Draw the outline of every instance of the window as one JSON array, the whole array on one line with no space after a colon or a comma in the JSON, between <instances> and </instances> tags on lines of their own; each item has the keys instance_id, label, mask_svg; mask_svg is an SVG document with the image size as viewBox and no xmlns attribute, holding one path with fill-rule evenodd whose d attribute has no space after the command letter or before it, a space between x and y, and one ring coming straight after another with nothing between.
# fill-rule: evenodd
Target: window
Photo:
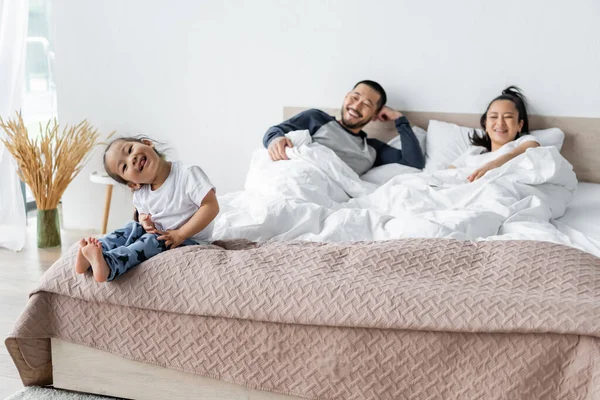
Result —
<instances>
[{"instance_id":1,"label":"window","mask_svg":"<svg viewBox=\"0 0 600 400\"><path fill-rule=\"evenodd\" d=\"M25 63L24 82L23 115L28 125L34 124L39 126L39 122L45 123L57 116L56 95L56 89L53 72L54 68L54 50L50 27L51 7L51 0L30 0L28 32ZM35 133L40 129L34 129Z\"/></svg>"},{"instance_id":2,"label":"window","mask_svg":"<svg viewBox=\"0 0 600 400\"><path fill-rule=\"evenodd\" d=\"M40 122L44 127L48 121L57 118L57 105L56 88L54 80L54 52L51 25L51 6L52 0L29 0L29 10L28 33L26 45L26 53L23 84L22 115L30 136L35 138L39 133ZM23 186L28 210L35 208L35 201L28 187Z\"/></svg>"}]
</instances>

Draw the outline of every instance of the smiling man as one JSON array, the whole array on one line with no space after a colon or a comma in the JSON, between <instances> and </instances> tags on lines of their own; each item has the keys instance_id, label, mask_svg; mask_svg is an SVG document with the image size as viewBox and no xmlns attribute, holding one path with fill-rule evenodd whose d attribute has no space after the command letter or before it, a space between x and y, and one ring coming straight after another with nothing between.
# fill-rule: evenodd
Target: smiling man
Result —
<instances>
[{"instance_id":1,"label":"smiling man","mask_svg":"<svg viewBox=\"0 0 600 400\"><path fill-rule=\"evenodd\" d=\"M320 110L312 109L303 112L269 129L264 136L263 143L268 150L270 158L274 161L287 160L285 148L292 147L292 142L284 135L290 131L308 130L314 141L331 149L360 176L373 167L386 164L397 163L422 169L425 163L420 145L411 128L408 120L400 112L385 106L387 99L385 91L377 82L365 80L360 82L345 96L339 120ZM373 120L394 121L402 143L402 150L394 148L379 140L367 137L362 128Z\"/></svg>"}]
</instances>

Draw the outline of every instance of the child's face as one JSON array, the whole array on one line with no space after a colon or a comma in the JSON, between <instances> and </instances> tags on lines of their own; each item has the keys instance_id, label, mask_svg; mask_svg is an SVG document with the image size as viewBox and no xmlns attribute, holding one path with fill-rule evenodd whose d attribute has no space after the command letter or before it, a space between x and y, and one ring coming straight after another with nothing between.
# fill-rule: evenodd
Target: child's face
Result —
<instances>
[{"instance_id":1,"label":"child's face","mask_svg":"<svg viewBox=\"0 0 600 400\"><path fill-rule=\"evenodd\" d=\"M105 158L107 167L113 173L119 176L128 182L128 186L132 188L139 188L140 185L147 184L152 184L156 179L159 169L161 159L154 149L153 143L147 140L142 140L143 143L124 141L118 141L113 144L108 151Z\"/></svg>"}]
</instances>

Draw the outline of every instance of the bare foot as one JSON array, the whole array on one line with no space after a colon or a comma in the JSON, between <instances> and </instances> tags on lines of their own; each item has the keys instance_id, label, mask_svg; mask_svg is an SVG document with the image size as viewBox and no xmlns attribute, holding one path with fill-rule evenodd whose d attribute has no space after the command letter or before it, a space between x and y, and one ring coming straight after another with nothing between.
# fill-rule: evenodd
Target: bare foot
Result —
<instances>
[{"instance_id":1,"label":"bare foot","mask_svg":"<svg viewBox=\"0 0 600 400\"><path fill-rule=\"evenodd\" d=\"M87 259L86 259L82 253L82 249L89 243L86 239L82 239L78 242L79 246L78 252L77 254L75 266L75 270L78 274L82 274L86 272L90 266L90 264Z\"/></svg>"},{"instance_id":2,"label":"bare foot","mask_svg":"<svg viewBox=\"0 0 600 400\"><path fill-rule=\"evenodd\" d=\"M81 250L85 258L88 260L92 267L94 277L96 281L101 283L106 281L110 273L110 269L107 264L104 258L102 253L102 249L100 244L95 238L91 238L87 245Z\"/></svg>"}]
</instances>

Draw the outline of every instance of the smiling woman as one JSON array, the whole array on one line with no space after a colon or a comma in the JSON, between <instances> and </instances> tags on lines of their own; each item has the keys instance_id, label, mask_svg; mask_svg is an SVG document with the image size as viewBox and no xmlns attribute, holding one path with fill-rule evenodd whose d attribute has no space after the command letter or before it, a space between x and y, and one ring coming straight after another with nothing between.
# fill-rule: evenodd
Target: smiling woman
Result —
<instances>
[{"instance_id":1,"label":"smiling woman","mask_svg":"<svg viewBox=\"0 0 600 400\"><path fill-rule=\"evenodd\" d=\"M501 95L492 100L480 120L481 127L485 130L482 137L474 131L470 136L470 141L474 147L470 149L453 162L450 168L470 168L475 170L468 176L468 180L472 182L484 176L488 171L500 167L510 160L525 152L528 148L540 146L535 138L529 135L529 124L525 98L520 89L514 86L504 89Z\"/></svg>"}]
</instances>

